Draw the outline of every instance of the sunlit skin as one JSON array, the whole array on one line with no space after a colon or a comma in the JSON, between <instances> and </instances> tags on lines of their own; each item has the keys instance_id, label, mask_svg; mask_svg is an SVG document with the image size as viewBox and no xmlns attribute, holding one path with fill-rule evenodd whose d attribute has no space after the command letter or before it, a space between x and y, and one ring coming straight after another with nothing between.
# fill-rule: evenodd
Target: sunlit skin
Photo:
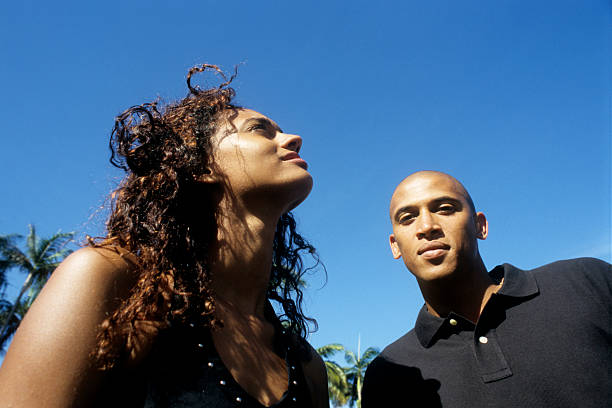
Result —
<instances>
[{"instance_id":1,"label":"sunlit skin","mask_svg":"<svg viewBox=\"0 0 612 408\"><path fill-rule=\"evenodd\" d=\"M217 314L224 322L223 329L213 332L213 338L218 352L229 370L241 386L252 395L259 395L260 402L268 406L279 400L286 389L287 373L284 360L273 352L274 328L264 316L267 286L272 262L272 243L277 221L283 213L293 208L306 198L312 187L312 177L307 171L307 163L298 155L303 141L300 136L284 133L276 123L260 113L245 108L228 112L226 121L213 138L213 165L202 181L208 183L222 183L224 193L219 205L217 242L212 253L211 266L217 305Z\"/></svg>"},{"instance_id":2,"label":"sunlit skin","mask_svg":"<svg viewBox=\"0 0 612 408\"><path fill-rule=\"evenodd\" d=\"M228 111L227 119L213 138L213 156L214 164L200 179L205 183L222 184L222 195L218 206L217 223L219 227L215 247L211 252L211 266L215 274L224 277L213 280L217 295L221 299L234 298L233 303L244 305L245 313L262 313L266 298L266 291L272 260L272 242L277 222L281 215L304 200L312 188L312 176L308 173L306 162L298 156L303 141L300 136L283 133L276 123L260 113L246 109ZM244 294L236 286L243 284Z\"/></svg>"},{"instance_id":3,"label":"sunlit skin","mask_svg":"<svg viewBox=\"0 0 612 408\"><path fill-rule=\"evenodd\" d=\"M307 172L308 164L298 155L302 145L302 138L294 134L284 133L275 122L260 113L247 109L235 109L227 112L220 128L213 138L213 156L214 164L210 170L209 181L222 182L227 192L242 205L248 202L248 211L255 213L261 212L271 215L280 215L296 206L306 198L312 187L312 176ZM276 207L282 205L277 211L271 211L270 205Z\"/></svg>"},{"instance_id":4,"label":"sunlit skin","mask_svg":"<svg viewBox=\"0 0 612 408\"><path fill-rule=\"evenodd\" d=\"M223 327L212 332L215 347L231 374L244 390L266 406L276 403L287 389L287 368L284 359L275 352L273 326L264 315L267 288L271 270L274 232L280 217L305 199L312 188L312 178L303 159L298 155L303 141L299 136L282 132L277 124L260 113L245 109L234 109L223 112L212 140L212 162L193 178L208 190L217 192L217 235L207 250L217 316L223 323ZM89 248L76 251L59 266L39 295L17 331L0 371L0 406L47 407L142 406L142 384L135 383L137 376L118 370L109 377L91 365L90 353L95 347L99 325L125 298L138 278L135 265L139 260L121 248ZM328 407L327 383L324 364L312 349L313 359L302 363L314 407ZM137 367L146 357L157 331L156 326L147 327L133 341L133 348L125 367Z\"/></svg>"},{"instance_id":5,"label":"sunlit skin","mask_svg":"<svg viewBox=\"0 0 612 408\"><path fill-rule=\"evenodd\" d=\"M489 277L485 266L479 254L477 240L486 238L488 234L488 223L483 212L473 212L471 199L463 186L451 176L438 172L424 171L412 174L401 182L393 193L390 206L390 215L393 231L388 238L394 259L402 258L406 266L416 278L430 312L437 316L444 316L451 311L462 314L466 318L477 321L479 315L495 286Z\"/></svg>"}]
</instances>

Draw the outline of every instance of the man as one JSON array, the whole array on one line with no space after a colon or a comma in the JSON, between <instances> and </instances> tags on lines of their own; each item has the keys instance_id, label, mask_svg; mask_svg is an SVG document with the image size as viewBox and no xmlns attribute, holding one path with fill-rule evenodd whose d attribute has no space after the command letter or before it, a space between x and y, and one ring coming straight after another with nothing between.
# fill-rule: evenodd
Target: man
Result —
<instances>
[{"instance_id":1,"label":"man","mask_svg":"<svg viewBox=\"0 0 612 408\"><path fill-rule=\"evenodd\" d=\"M412 174L400 183L391 198L390 213L393 230L389 240L393 257L402 259L417 281L425 301L416 321L415 328L386 348L371 364L366 372L362 394L362 408L399 407L612 407L612 273L610 265L600 260L586 258L556 262L530 271L522 271L508 264L496 267L488 273L478 251L477 240L487 238L488 225L485 215L476 211L468 192L455 178L441 172L423 171Z\"/></svg>"}]
</instances>

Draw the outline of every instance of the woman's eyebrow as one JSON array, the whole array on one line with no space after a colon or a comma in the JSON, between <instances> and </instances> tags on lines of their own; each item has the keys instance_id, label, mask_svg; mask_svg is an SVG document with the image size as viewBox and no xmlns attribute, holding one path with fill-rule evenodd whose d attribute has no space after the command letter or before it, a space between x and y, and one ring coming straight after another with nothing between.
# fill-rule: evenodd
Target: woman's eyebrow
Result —
<instances>
[{"instance_id":1,"label":"woman's eyebrow","mask_svg":"<svg viewBox=\"0 0 612 408\"><path fill-rule=\"evenodd\" d=\"M248 118L243 124L242 129L244 129L253 124L259 124L263 125L268 126L282 133L282 131L279 126L274 123L270 120L266 118Z\"/></svg>"}]
</instances>

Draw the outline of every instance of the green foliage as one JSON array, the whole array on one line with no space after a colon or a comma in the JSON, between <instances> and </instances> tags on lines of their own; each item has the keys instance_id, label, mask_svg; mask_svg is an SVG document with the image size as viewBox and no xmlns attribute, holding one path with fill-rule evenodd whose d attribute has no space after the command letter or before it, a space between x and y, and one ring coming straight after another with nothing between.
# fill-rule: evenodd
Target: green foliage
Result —
<instances>
[{"instance_id":1,"label":"green foliage","mask_svg":"<svg viewBox=\"0 0 612 408\"><path fill-rule=\"evenodd\" d=\"M14 313L9 318L9 315L13 308L13 304L5 299L0 299L0 322L5 323L8 318L8 323L4 333L0 338L0 355L3 355L5 351L4 348L7 342L15 332L27 310L27 308L24 302L20 302L18 306L15 309Z\"/></svg>"},{"instance_id":2,"label":"green foliage","mask_svg":"<svg viewBox=\"0 0 612 408\"><path fill-rule=\"evenodd\" d=\"M330 401L334 407L339 407L347 404L351 407L356 406L360 408L361 402L361 388L366 369L368 365L379 353L378 349L370 347L360 356L352 351L346 349L343 345L334 343L323 346L316 350L321 356L325 362L328 376L328 388ZM338 352L344 352L344 357L348 366L342 367L329 359Z\"/></svg>"},{"instance_id":3,"label":"green foliage","mask_svg":"<svg viewBox=\"0 0 612 408\"><path fill-rule=\"evenodd\" d=\"M25 247L23 251L16 243L24 237L17 234L12 234L0 236L0 345L0 352L3 352L5 344L15 331L21 320L53 271L65 257L73 251L66 246L72 241L74 233L57 233L48 238L42 238L38 236L33 225L29 225L29 232L25 240ZM16 299L13 303L5 299L6 277L6 272L14 267L27 275Z\"/></svg>"},{"instance_id":4,"label":"green foliage","mask_svg":"<svg viewBox=\"0 0 612 408\"><path fill-rule=\"evenodd\" d=\"M328 389L330 401L334 407L338 407L344 405L348 402L349 386L346 380L346 376L343 368L335 362L330 360L331 357L338 352L344 350L344 347L340 344L328 344L317 349L317 351L321 356L325 362L328 380Z\"/></svg>"}]
</instances>

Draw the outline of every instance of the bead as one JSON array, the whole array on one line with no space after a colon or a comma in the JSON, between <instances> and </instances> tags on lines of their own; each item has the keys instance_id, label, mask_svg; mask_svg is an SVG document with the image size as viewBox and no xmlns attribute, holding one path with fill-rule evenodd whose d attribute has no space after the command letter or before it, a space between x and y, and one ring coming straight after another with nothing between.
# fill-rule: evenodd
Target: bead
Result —
<instances>
[{"instance_id":1,"label":"bead","mask_svg":"<svg viewBox=\"0 0 612 408\"><path fill-rule=\"evenodd\" d=\"M294 398L293 396L292 401L295 402L297 401L295 396Z\"/></svg>"},{"instance_id":2,"label":"bead","mask_svg":"<svg viewBox=\"0 0 612 408\"><path fill-rule=\"evenodd\" d=\"M297 381L295 380L293 380L292 383L293 385L297 385Z\"/></svg>"},{"instance_id":3,"label":"bead","mask_svg":"<svg viewBox=\"0 0 612 408\"><path fill-rule=\"evenodd\" d=\"M290 368L292 369L290 370L295 370L295 366L292 365Z\"/></svg>"},{"instance_id":4,"label":"bead","mask_svg":"<svg viewBox=\"0 0 612 408\"><path fill-rule=\"evenodd\" d=\"M237 401L238 403L242 402L242 399L240 397L236 397L235 401L236 399L236 403Z\"/></svg>"},{"instance_id":5,"label":"bead","mask_svg":"<svg viewBox=\"0 0 612 408\"><path fill-rule=\"evenodd\" d=\"M213 367L214 365L214 363L210 362L209 361L207 365L209 366L207 367Z\"/></svg>"},{"instance_id":6,"label":"bead","mask_svg":"<svg viewBox=\"0 0 612 408\"><path fill-rule=\"evenodd\" d=\"M200 348L203 348L205 346L201 343L200 342L197 346Z\"/></svg>"},{"instance_id":7,"label":"bead","mask_svg":"<svg viewBox=\"0 0 612 408\"><path fill-rule=\"evenodd\" d=\"M226 385L226 382L224 380L220 380L219 383L221 385Z\"/></svg>"},{"instance_id":8,"label":"bead","mask_svg":"<svg viewBox=\"0 0 612 408\"><path fill-rule=\"evenodd\" d=\"M195 324L193 323L189 323L189 325L191 328L195 327Z\"/></svg>"}]
</instances>

